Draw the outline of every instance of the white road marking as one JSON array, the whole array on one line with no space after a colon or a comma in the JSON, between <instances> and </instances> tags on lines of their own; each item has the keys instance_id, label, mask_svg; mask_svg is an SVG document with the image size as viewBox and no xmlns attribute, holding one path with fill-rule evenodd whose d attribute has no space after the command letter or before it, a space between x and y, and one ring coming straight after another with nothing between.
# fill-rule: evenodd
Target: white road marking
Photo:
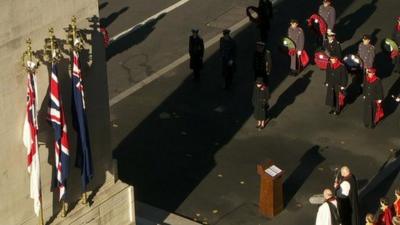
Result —
<instances>
[{"instance_id":1,"label":"white road marking","mask_svg":"<svg viewBox=\"0 0 400 225\"><path fill-rule=\"evenodd\" d=\"M154 20L165 14L166 14L181 6L190 1L191 0L180 0L180 1L159 12L156 14L137 24L130 28L116 35L110 39L110 42L116 41L118 39L138 29L150 21Z\"/></svg>"},{"instance_id":2,"label":"white road marking","mask_svg":"<svg viewBox=\"0 0 400 225\"><path fill-rule=\"evenodd\" d=\"M156 79L180 65L189 59L189 54L184 55L165 67L149 76L148 77L129 88L125 90L111 99L110 98L109 105L111 107L118 103L135 92ZM250 21L247 17L229 28L231 31L233 33L237 31L244 26ZM206 42L205 45L205 49L209 48L209 47L218 42L222 35L220 34L214 37Z\"/></svg>"}]
</instances>

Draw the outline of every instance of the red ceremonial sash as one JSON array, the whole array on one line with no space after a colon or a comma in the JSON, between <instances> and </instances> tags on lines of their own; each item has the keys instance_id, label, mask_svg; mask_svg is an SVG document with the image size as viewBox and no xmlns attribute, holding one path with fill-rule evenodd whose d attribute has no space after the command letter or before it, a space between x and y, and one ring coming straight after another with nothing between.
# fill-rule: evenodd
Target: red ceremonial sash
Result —
<instances>
[{"instance_id":1,"label":"red ceremonial sash","mask_svg":"<svg viewBox=\"0 0 400 225\"><path fill-rule=\"evenodd\" d=\"M343 91L339 91L339 97L338 95L339 101L339 107L342 109L344 107L345 103L345 95Z\"/></svg>"},{"instance_id":2,"label":"red ceremonial sash","mask_svg":"<svg viewBox=\"0 0 400 225\"><path fill-rule=\"evenodd\" d=\"M300 61L303 67L306 67L308 64L310 60L308 55L306 51L304 49L301 53L300 57Z\"/></svg>"},{"instance_id":3,"label":"red ceremonial sash","mask_svg":"<svg viewBox=\"0 0 400 225\"><path fill-rule=\"evenodd\" d=\"M378 103L378 101L376 101L376 111L374 121L375 125L376 124L384 117L384 111L381 103Z\"/></svg>"}]
</instances>

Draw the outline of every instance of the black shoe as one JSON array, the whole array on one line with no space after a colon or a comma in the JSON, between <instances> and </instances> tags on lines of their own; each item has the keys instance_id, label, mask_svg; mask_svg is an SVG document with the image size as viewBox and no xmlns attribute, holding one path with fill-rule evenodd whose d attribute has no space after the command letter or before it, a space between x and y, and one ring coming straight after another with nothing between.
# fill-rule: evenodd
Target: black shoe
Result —
<instances>
[{"instance_id":1,"label":"black shoe","mask_svg":"<svg viewBox=\"0 0 400 225\"><path fill-rule=\"evenodd\" d=\"M334 114L335 112L336 111L333 110L329 111L329 114Z\"/></svg>"},{"instance_id":2,"label":"black shoe","mask_svg":"<svg viewBox=\"0 0 400 225\"><path fill-rule=\"evenodd\" d=\"M339 111L334 111L333 114L334 115L338 116L340 113Z\"/></svg>"}]
</instances>

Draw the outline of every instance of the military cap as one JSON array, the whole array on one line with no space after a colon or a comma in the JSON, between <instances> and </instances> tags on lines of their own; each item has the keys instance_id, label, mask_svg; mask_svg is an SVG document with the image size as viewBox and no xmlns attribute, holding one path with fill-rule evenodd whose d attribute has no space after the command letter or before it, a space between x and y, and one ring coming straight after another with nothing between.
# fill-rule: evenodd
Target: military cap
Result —
<instances>
[{"instance_id":1,"label":"military cap","mask_svg":"<svg viewBox=\"0 0 400 225\"><path fill-rule=\"evenodd\" d=\"M224 29L223 32L224 35L230 34L231 31L228 29Z\"/></svg>"},{"instance_id":2,"label":"military cap","mask_svg":"<svg viewBox=\"0 0 400 225\"><path fill-rule=\"evenodd\" d=\"M331 2L331 0L323 0L323 2Z\"/></svg>"},{"instance_id":3,"label":"military cap","mask_svg":"<svg viewBox=\"0 0 400 225\"><path fill-rule=\"evenodd\" d=\"M199 29L195 28L193 28L192 31L192 33L199 33Z\"/></svg>"},{"instance_id":4,"label":"military cap","mask_svg":"<svg viewBox=\"0 0 400 225\"><path fill-rule=\"evenodd\" d=\"M292 19L291 18L290 23L297 23L298 24L299 23L297 19Z\"/></svg>"},{"instance_id":5,"label":"military cap","mask_svg":"<svg viewBox=\"0 0 400 225\"><path fill-rule=\"evenodd\" d=\"M264 79L261 77L257 77L256 80L256 84L263 84L264 83Z\"/></svg>"}]
</instances>

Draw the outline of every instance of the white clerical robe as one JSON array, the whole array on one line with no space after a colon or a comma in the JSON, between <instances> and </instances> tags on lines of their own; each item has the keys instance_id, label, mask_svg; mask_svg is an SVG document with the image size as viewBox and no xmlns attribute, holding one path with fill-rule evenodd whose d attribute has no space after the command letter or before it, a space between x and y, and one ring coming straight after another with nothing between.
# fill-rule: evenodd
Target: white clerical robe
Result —
<instances>
[{"instance_id":1,"label":"white clerical robe","mask_svg":"<svg viewBox=\"0 0 400 225\"><path fill-rule=\"evenodd\" d=\"M316 219L316 225L332 225L331 211L330 210L329 206L327 202L325 202L319 207ZM336 200L332 200L331 203L337 207L337 202Z\"/></svg>"}]
</instances>

